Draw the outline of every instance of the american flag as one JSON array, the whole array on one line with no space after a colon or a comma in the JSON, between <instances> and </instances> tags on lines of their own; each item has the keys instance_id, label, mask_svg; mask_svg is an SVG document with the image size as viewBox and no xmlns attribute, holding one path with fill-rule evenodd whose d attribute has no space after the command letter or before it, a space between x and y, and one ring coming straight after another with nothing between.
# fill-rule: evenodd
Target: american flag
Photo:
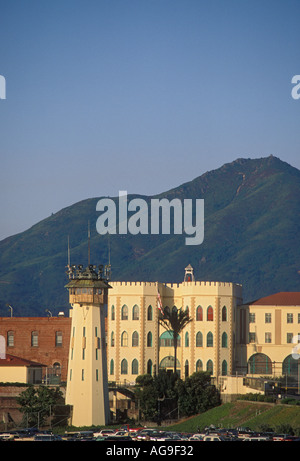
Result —
<instances>
[{"instance_id":1,"label":"american flag","mask_svg":"<svg viewBox=\"0 0 300 461\"><path fill-rule=\"evenodd\" d=\"M158 308L163 315L163 308L160 294L157 286L157 294Z\"/></svg>"}]
</instances>

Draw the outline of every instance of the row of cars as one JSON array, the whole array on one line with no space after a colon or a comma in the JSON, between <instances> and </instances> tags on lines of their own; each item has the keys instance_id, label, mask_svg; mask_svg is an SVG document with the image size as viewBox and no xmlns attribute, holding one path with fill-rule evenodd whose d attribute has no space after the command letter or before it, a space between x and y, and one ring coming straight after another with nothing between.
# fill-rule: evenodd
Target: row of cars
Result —
<instances>
[{"instance_id":1,"label":"row of cars","mask_svg":"<svg viewBox=\"0 0 300 461\"><path fill-rule=\"evenodd\" d=\"M206 428L204 431L195 433L186 433L146 428L133 429L127 428L115 429L104 429L98 432L86 434L79 433L68 440L81 440L106 441L119 441L123 440L136 441L207 441L256 441L300 441L300 438L284 434L266 433L257 433L247 428L229 429Z\"/></svg>"},{"instance_id":2,"label":"row of cars","mask_svg":"<svg viewBox=\"0 0 300 461\"><path fill-rule=\"evenodd\" d=\"M207 428L203 431L195 433L186 433L146 428L142 428L134 429L127 426L119 429L104 429L97 432L90 431L67 432L63 435L57 435L49 431L39 431L30 429L18 430L6 433L0 433L0 441L17 440L48 441L159 441L183 441L187 442L191 441L195 442L206 441L267 441L300 441L300 438L284 434L266 433L260 433L254 432L247 428L227 429L217 429L213 427Z\"/></svg>"}]
</instances>

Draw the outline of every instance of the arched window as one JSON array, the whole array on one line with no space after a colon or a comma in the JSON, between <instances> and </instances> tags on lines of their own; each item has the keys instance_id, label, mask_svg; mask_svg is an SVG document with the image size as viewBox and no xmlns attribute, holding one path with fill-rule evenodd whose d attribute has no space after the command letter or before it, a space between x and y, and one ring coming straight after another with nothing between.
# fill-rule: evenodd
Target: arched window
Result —
<instances>
[{"instance_id":1,"label":"arched window","mask_svg":"<svg viewBox=\"0 0 300 461\"><path fill-rule=\"evenodd\" d=\"M166 331L161 334L159 340L161 348L162 347L174 347L174 345L173 332L169 331ZM181 344L181 340L180 335L178 335L177 340L177 345L179 348Z\"/></svg>"},{"instance_id":2,"label":"arched window","mask_svg":"<svg viewBox=\"0 0 300 461\"><path fill-rule=\"evenodd\" d=\"M185 334L185 347L189 347L189 334L187 331Z\"/></svg>"},{"instance_id":3,"label":"arched window","mask_svg":"<svg viewBox=\"0 0 300 461\"><path fill-rule=\"evenodd\" d=\"M300 360L297 358L296 354L292 354L285 358L282 364L282 374L285 375L291 376L296 380L294 381L298 381ZM293 355L296 357L294 359Z\"/></svg>"},{"instance_id":4,"label":"arched window","mask_svg":"<svg viewBox=\"0 0 300 461\"><path fill-rule=\"evenodd\" d=\"M115 307L113 304L111 307L111 320L114 321L115 319Z\"/></svg>"},{"instance_id":5,"label":"arched window","mask_svg":"<svg viewBox=\"0 0 300 461\"><path fill-rule=\"evenodd\" d=\"M223 306L222 311L222 321L227 321L227 310L226 306Z\"/></svg>"},{"instance_id":6,"label":"arched window","mask_svg":"<svg viewBox=\"0 0 300 461\"><path fill-rule=\"evenodd\" d=\"M128 345L128 335L126 331L124 331L121 335L121 347L127 347Z\"/></svg>"},{"instance_id":7,"label":"arched window","mask_svg":"<svg viewBox=\"0 0 300 461\"><path fill-rule=\"evenodd\" d=\"M213 336L212 332L208 332L207 337L207 347L213 347Z\"/></svg>"},{"instance_id":8,"label":"arched window","mask_svg":"<svg viewBox=\"0 0 300 461\"><path fill-rule=\"evenodd\" d=\"M203 336L201 332L197 332L196 337L196 347L203 347Z\"/></svg>"},{"instance_id":9,"label":"arched window","mask_svg":"<svg viewBox=\"0 0 300 461\"><path fill-rule=\"evenodd\" d=\"M61 364L58 362L54 362L53 365L53 371L56 377L60 377L61 373Z\"/></svg>"},{"instance_id":10,"label":"arched window","mask_svg":"<svg viewBox=\"0 0 300 461\"><path fill-rule=\"evenodd\" d=\"M213 321L213 310L212 306L208 306L207 311L207 321Z\"/></svg>"},{"instance_id":11,"label":"arched window","mask_svg":"<svg viewBox=\"0 0 300 461\"><path fill-rule=\"evenodd\" d=\"M148 321L152 321L153 319L153 309L151 305L149 305L147 311L147 319Z\"/></svg>"},{"instance_id":12,"label":"arched window","mask_svg":"<svg viewBox=\"0 0 300 461\"><path fill-rule=\"evenodd\" d=\"M185 362L185 377L186 379L189 375L189 363L187 359Z\"/></svg>"},{"instance_id":13,"label":"arched window","mask_svg":"<svg viewBox=\"0 0 300 461\"><path fill-rule=\"evenodd\" d=\"M196 321L203 321L203 308L199 305L196 310Z\"/></svg>"},{"instance_id":14,"label":"arched window","mask_svg":"<svg viewBox=\"0 0 300 461\"><path fill-rule=\"evenodd\" d=\"M221 340L222 346L222 348L227 348L228 346L227 342L228 344L227 338L228 340L226 332L223 332L222 337L222 342Z\"/></svg>"},{"instance_id":15,"label":"arched window","mask_svg":"<svg viewBox=\"0 0 300 461\"><path fill-rule=\"evenodd\" d=\"M139 343L139 336L137 331L135 331L132 335L132 347L138 347Z\"/></svg>"},{"instance_id":16,"label":"arched window","mask_svg":"<svg viewBox=\"0 0 300 461\"><path fill-rule=\"evenodd\" d=\"M171 356L167 356L161 360L159 367L164 369L165 368L174 368L175 361L175 357ZM176 365L178 370L179 370L181 366L179 361L177 357L176 361Z\"/></svg>"},{"instance_id":17,"label":"arched window","mask_svg":"<svg viewBox=\"0 0 300 461\"><path fill-rule=\"evenodd\" d=\"M113 375L114 373L114 361L115 360L111 359L110 364L110 375Z\"/></svg>"},{"instance_id":18,"label":"arched window","mask_svg":"<svg viewBox=\"0 0 300 461\"><path fill-rule=\"evenodd\" d=\"M132 374L134 375L138 375L138 363L137 359L134 359L132 362Z\"/></svg>"},{"instance_id":19,"label":"arched window","mask_svg":"<svg viewBox=\"0 0 300 461\"><path fill-rule=\"evenodd\" d=\"M225 360L223 360L222 365L222 376L226 376L227 374L227 361Z\"/></svg>"},{"instance_id":20,"label":"arched window","mask_svg":"<svg viewBox=\"0 0 300 461\"><path fill-rule=\"evenodd\" d=\"M128 320L128 309L127 305L123 305L121 311L121 320Z\"/></svg>"},{"instance_id":21,"label":"arched window","mask_svg":"<svg viewBox=\"0 0 300 461\"><path fill-rule=\"evenodd\" d=\"M152 375L152 361L149 359L147 363L147 374Z\"/></svg>"},{"instance_id":22,"label":"arched window","mask_svg":"<svg viewBox=\"0 0 300 461\"><path fill-rule=\"evenodd\" d=\"M199 358L196 363L196 372L204 371L203 370L203 364L201 360Z\"/></svg>"},{"instance_id":23,"label":"arched window","mask_svg":"<svg viewBox=\"0 0 300 461\"><path fill-rule=\"evenodd\" d=\"M113 330L111 333L111 347L114 347L115 345L115 336Z\"/></svg>"},{"instance_id":24,"label":"arched window","mask_svg":"<svg viewBox=\"0 0 300 461\"><path fill-rule=\"evenodd\" d=\"M164 309L163 307L163 311L167 313L165 314L170 314L170 309L167 305Z\"/></svg>"},{"instance_id":25,"label":"arched window","mask_svg":"<svg viewBox=\"0 0 300 461\"><path fill-rule=\"evenodd\" d=\"M147 347L152 347L152 334L150 330L147 335Z\"/></svg>"},{"instance_id":26,"label":"arched window","mask_svg":"<svg viewBox=\"0 0 300 461\"><path fill-rule=\"evenodd\" d=\"M126 359L123 359L121 362L121 374L128 374L128 363Z\"/></svg>"},{"instance_id":27,"label":"arched window","mask_svg":"<svg viewBox=\"0 0 300 461\"><path fill-rule=\"evenodd\" d=\"M251 374L272 374L272 363L269 357L266 355L262 353L257 353L253 355L252 355L249 360L248 362L249 366L249 371L247 371Z\"/></svg>"},{"instance_id":28,"label":"arched window","mask_svg":"<svg viewBox=\"0 0 300 461\"><path fill-rule=\"evenodd\" d=\"M132 320L139 320L139 307L136 305L133 306L132 316Z\"/></svg>"},{"instance_id":29,"label":"arched window","mask_svg":"<svg viewBox=\"0 0 300 461\"><path fill-rule=\"evenodd\" d=\"M207 371L211 373L212 375L213 373L213 364L212 360L208 360L207 362L207 366L206 367Z\"/></svg>"}]
</instances>

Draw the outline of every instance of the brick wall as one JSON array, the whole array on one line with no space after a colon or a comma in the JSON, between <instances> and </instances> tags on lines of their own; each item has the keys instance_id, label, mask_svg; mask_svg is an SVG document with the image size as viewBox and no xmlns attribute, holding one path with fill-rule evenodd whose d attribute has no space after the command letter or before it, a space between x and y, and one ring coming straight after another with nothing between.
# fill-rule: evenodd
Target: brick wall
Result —
<instances>
[{"instance_id":1,"label":"brick wall","mask_svg":"<svg viewBox=\"0 0 300 461\"><path fill-rule=\"evenodd\" d=\"M0 317L0 334L5 338L6 344L6 353L44 364L48 367L52 367L55 363L59 363L61 367L61 377L62 381L66 381L67 375L68 358L71 327L71 318L67 317ZM62 342L58 346L56 343L56 332L61 332ZM13 345L8 345L8 332L13 332ZM32 346L32 332L37 332L37 344Z\"/></svg>"}]
</instances>

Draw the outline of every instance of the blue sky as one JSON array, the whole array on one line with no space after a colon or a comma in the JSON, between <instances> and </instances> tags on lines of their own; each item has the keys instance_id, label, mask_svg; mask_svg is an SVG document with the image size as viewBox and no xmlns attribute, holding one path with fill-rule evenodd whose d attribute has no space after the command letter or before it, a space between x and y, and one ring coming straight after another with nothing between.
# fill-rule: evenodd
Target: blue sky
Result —
<instances>
[{"instance_id":1,"label":"blue sky","mask_svg":"<svg viewBox=\"0 0 300 461\"><path fill-rule=\"evenodd\" d=\"M291 97L291 78L300 72L300 0L281 0L84 0L0 0L0 74L6 79L6 99L0 100L0 148L1 162L0 239L19 232L63 208L83 199L105 195L117 196L119 190L151 195L170 189L238 158L260 158L272 154L300 169L299 141L300 101Z\"/></svg>"}]
</instances>

